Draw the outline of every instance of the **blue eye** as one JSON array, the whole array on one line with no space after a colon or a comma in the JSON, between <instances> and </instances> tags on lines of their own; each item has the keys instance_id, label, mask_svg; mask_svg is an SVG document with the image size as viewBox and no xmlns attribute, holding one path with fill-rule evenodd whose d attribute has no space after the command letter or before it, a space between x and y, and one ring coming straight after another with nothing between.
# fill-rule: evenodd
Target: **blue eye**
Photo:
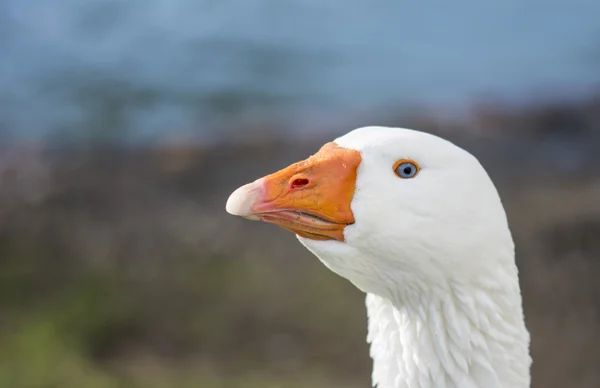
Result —
<instances>
[{"instance_id":1,"label":"blue eye","mask_svg":"<svg viewBox=\"0 0 600 388\"><path fill-rule=\"evenodd\" d=\"M396 167L395 171L398 176L405 179L409 179L414 177L417 173L418 172L418 168L416 164L412 162L402 162Z\"/></svg>"}]
</instances>

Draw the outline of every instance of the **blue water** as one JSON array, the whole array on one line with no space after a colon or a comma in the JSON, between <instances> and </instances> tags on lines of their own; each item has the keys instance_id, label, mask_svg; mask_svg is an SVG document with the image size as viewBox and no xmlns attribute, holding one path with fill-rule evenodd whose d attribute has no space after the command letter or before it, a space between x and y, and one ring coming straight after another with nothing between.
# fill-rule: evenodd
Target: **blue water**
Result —
<instances>
[{"instance_id":1,"label":"blue water","mask_svg":"<svg viewBox=\"0 0 600 388\"><path fill-rule=\"evenodd\" d=\"M85 100L105 85L129 104L127 127L140 134L160 134L176 130L202 130L218 116L268 110L288 114L311 111L334 115L380 107L409 107L421 103L459 106L484 95L517 99L541 93L551 93L568 97L581 95L600 85L600 0L436 0L128 0L0 0L0 130L20 136L34 137L79 126L98 102Z\"/></svg>"}]
</instances>

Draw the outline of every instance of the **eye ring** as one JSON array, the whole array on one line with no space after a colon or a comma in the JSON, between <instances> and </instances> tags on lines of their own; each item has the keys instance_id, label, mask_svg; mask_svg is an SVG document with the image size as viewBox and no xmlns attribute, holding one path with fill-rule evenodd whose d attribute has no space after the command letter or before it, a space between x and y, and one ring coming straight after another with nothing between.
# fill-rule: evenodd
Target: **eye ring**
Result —
<instances>
[{"instance_id":1,"label":"eye ring","mask_svg":"<svg viewBox=\"0 0 600 388\"><path fill-rule=\"evenodd\" d=\"M419 165L415 161L407 159L403 159L398 161L394 164L394 171L399 178L406 179L410 179L414 178L418 174L420 170Z\"/></svg>"}]
</instances>

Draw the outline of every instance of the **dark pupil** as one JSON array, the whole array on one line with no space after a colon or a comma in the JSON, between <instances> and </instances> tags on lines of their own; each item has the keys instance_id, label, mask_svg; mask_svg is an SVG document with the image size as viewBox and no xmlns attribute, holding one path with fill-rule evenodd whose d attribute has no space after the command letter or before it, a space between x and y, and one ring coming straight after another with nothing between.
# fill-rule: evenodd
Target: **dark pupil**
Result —
<instances>
[{"instance_id":1,"label":"dark pupil","mask_svg":"<svg viewBox=\"0 0 600 388\"><path fill-rule=\"evenodd\" d=\"M412 168L408 166L403 169L404 174L409 175L411 174L412 170Z\"/></svg>"}]
</instances>

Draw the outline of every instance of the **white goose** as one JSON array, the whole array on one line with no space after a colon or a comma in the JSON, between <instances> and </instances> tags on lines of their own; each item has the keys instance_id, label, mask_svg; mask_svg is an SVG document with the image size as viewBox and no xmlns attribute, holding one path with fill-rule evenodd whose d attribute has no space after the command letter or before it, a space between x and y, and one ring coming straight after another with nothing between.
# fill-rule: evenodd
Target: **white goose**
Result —
<instances>
[{"instance_id":1,"label":"white goose","mask_svg":"<svg viewBox=\"0 0 600 388\"><path fill-rule=\"evenodd\" d=\"M525 326L513 243L504 209L493 183L475 157L449 142L433 135L406 129L365 126L326 144L316 155L240 188L230 196L226 208L231 214L276 224L297 234L300 242L318 257L328 268L350 281L367 294L368 340L373 361L372 384L380 388L414 388L437 387L470 388L525 388L530 386L529 334Z\"/></svg>"}]
</instances>

